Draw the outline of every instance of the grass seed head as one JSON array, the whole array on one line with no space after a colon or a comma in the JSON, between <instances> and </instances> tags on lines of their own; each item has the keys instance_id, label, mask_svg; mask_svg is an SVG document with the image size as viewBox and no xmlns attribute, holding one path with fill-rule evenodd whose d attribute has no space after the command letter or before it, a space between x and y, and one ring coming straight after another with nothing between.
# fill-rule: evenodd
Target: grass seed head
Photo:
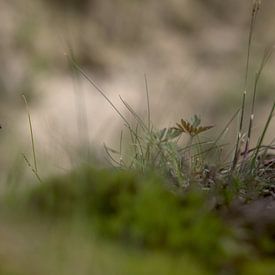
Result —
<instances>
[{"instance_id":1,"label":"grass seed head","mask_svg":"<svg viewBox=\"0 0 275 275\"><path fill-rule=\"evenodd\" d=\"M253 14L257 13L260 9L261 4L261 0L255 0L253 6Z\"/></svg>"}]
</instances>

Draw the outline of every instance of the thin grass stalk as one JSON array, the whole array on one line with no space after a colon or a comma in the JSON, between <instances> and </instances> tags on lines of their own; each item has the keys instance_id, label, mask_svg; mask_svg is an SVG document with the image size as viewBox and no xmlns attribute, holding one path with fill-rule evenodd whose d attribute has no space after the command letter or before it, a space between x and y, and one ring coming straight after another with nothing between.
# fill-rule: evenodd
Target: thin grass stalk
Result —
<instances>
[{"instance_id":1,"label":"thin grass stalk","mask_svg":"<svg viewBox=\"0 0 275 275\"><path fill-rule=\"evenodd\" d=\"M136 113L132 107L119 95L119 97L123 104L127 109L133 116L142 127L144 130L148 130L147 127L140 116Z\"/></svg>"},{"instance_id":2,"label":"thin grass stalk","mask_svg":"<svg viewBox=\"0 0 275 275\"><path fill-rule=\"evenodd\" d=\"M199 163L201 167L204 165L204 161L201 152L202 154L202 149L201 142L199 136L200 135L196 135L197 143L198 144L197 148L197 152L198 152L197 156L200 157L200 163Z\"/></svg>"},{"instance_id":3,"label":"thin grass stalk","mask_svg":"<svg viewBox=\"0 0 275 275\"><path fill-rule=\"evenodd\" d=\"M127 120L118 109L107 96L105 92L96 84L94 80L90 78L86 72L82 69L74 59L70 57L73 65L80 74L96 89L105 99L111 106L121 118L125 123L127 126L127 127L131 128L129 123Z\"/></svg>"},{"instance_id":4,"label":"thin grass stalk","mask_svg":"<svg viewBox=\"0 0 275 275\"><path fill-rule=\"evenodd\" d=\"M31 139L31 143L33 158L34 166L34 170L36 174L38 173L38 169L37 162L35 146L33 130L31 116L27 100L24 94L22 94L22 97L24 101L27 113L29 125Z\"/></svg>"},{"instance_id":5,"label":"thin grass stalk","mask_svg":"<svg viewBox=\"0 0 275 275\"><path fill-rule=\"evenodd\" d=\"M253 97L251 109L251 112L253 115L255 107L256 95L258 84L259 81L262 74L263 70L264 69L266 65L273 53L273 45L271 45L271 46L265 49L264 55L262 59L260 67L256 75L256 77L254 85Z\"/></svg>"},{"instance_id":6,"label":"thin grass stalk","mask_svg":"<svg viewBox=\"0 0 275 275\"><path fill-rule=\"evenodd\" d=\"M148 75L144 74L145 87L146 93L147 110L147 126L149 131L148 133L150 136L151 132L151 114L150 103L149 90L147 76ZM151 153L151 149L148 143L147 145L146 154L147 162L150 158Z\"/></svg>"},{"instance_id":7,"label":"thin grass stalk","mask_svg":"<svg viewBox=\"0 0 275 275\"><path fill-rule=\"evenodd\" d=\"M134 133L133 129L129 128L128 128L132 144L133 145L135 145L135 140L134 136L133 132ZM134 159L136 158L138 154L137 149L137 147L135 146L133 146L134 150ZM131 164L130 165L130 169L134 163L134 161L133 160Z\"/></svg>"},{"instance_id":8,"label":"thin grass stalk","mask_svg":"<svg viewBox=\"0 0 275 275\"><path fill-rule=\"evenodd\" d=\"M147 162L150 160L151 154L151 149L150 140L148 141L147 142L146 148L145 155Z\"/></svg>"},{"instance_id":9,"label":"thin grass stalk","mask_svg":"<svg viewBox=\"0 0 275 275\"><path fill-rule=\"evenodd\" d=\"M241 112L240 122L239 129L237 137L237 141L236 143L234 156L232 166L232 171L234 170L238 162L240 149L240 143L242 135L243 124L244 120L245 107L246 97L246 89L243 93L243 97L242 101Z\"/></svg>"},{"instance_id":10,"label":"thin grass stalk","mask_svg":"<svg viewBox=\"0 0 275 275\"><path fill-rule=\"evenodd\" d=\"M223 129L213 143L213 144L208 152L209 152L216 148L218 146L216 146L219 141L228 130L230 125L234 120L236 118L240 111L240 107L233 115L227 123Z\"/></svg>"},{"instance_id":11,"label":"thin grass stalk","mask_svg":"<svg viewBox=\"0 0 275 275\"><path fill-rule=\"evenodd\" d=\"M23 157L26 163L33 173L37 179L40 183L44 183L43 182L38 173L37 170L36 171L34 167L33 167L28 159L25 154L22 154Z\"/></svg>"},{"instance_id":12,"label":"thin grass stalk","mask_svg":"<svg viewBox=\"0 0 275 275\"><path fill-rule=\"evenodd\" d=\"M146 93L147 109L147 118L148 128L150 131L151 127L151 116L150 103L149 90L148 86L148 82L146 74L144 76L145 83Z\"/></svg>"},{"instance_id":13,"label":"thin grass stalk","mask_svg":"<svg viewBox=\"0 0 275 275\"><path fill-rule=\"evenodd\" d=\"M154 157L152 159L152 164L154 168L155 166L156 161L161 153L161 152L162 151L158 150Z\"/></svg>"},{"instance_id":14,"label":"thin grass stalk","mask_svg":"<svg viewBox=\"0 0 275 275\"><path fill-rule=\"evenodd\" d=\"M84 154L83 158L89 160L90 156L89 132L88 119L87 108L85 102L85 95L83 89L81 89L80 84L79 72L78 71L72 63L71 60L75 60L74 53L71 47L69 47L70 59L68 56L68 62L69 62L73 80L74 90L75 103L77 120L76 122L77 124L80 146L83 143L86 147L84 152L80 152Z\"/></svg>"},{"instance_id":15,"label":"thin grass stalk","mask_svg":"<svg viewBox=\"0 0 275 275\"><path fill-rule=\"evenodd\" d=\"M136 162L141 158L138 156L142 155L143 157L143 152L142 145L140 141L141 138L138 135L138 125L139 125L138 123L135 130L131 129L133 128L128 128L130 135L131 140L134 150L134 156L132 161L130 165L129 164L129 168L132 168L135 162Z\"/></svg>"},{"instance_id":16,"label":"thin grass stalk","mask_svg":"<svg viewBox=\"0 0 275 275\"><path fill-rule=\"evenodd\" d=\"M198 145L198 143L194 143L190 146L191 145L188 145L184 147L179 149L179 152L183 152L187 151L190 147L194 147ZM215 143L212 141L203 141L199 143L202 145L206 145L210 144L208 145Z\"/></svg>"},{"instance_id":17,"label":"thin grass stalk","mask_svg":"<svg viewBox=\"0 0 275 275\"><path fill-rule=\"evenodd\" d=\"M70 57L73 65L80 74L96 89L104 98L111 106L115 111L121 118L124 122L130 133L132 139L133 141L133 136L137 134L135 132L132 128L129 122L128 121L113 103L107 96L105 92L96 84L94 80L89 77L88 75L78 64L72 57ZM136 138L138 138L137 136Z\"/></svg>"},{"instance_id":18,"label":"thin grass stalk","mask_svg":"<svg viewBox=\"0 0 275 275\"><path fill-rule=\"evenodd\" d=\"M264 150L266 152L269 150L275 150L275 147L271 145L261 145L259 151L262 150ZM254 147L256 148L252 148L248 150L248 154L255 152L257 150L258 146ZM244 155L244 152L241 154Z\"/></svg>"},{"instance_id":19,"label":"thin grass stalk","mask_svg":"<svg viewBox=\"0 0 275 275\"><path fill-rule=\"evenodd\" d=\"M258 142L255 153L252 159L251 166L251 172L256 166L256 162L259 152L259 151L261 147L265 136L269 126L272 119L275 107L275 100L274 102L270 112L266 123L263 131L258 141Z\"/></svg>"},{"instance_id":20,"label":"thin grass stalk","mask_svg":"<svg viewBox=\"0 0 275 275\"><path fill-rule=\"evenodd\" d=\"M247 91L248 78L249 72L249 68L251 52L252 39L253 39L254 28L256 23L256 19L260 8L261 2L262 1L256 0L255 0L252 7L252 11L250 24L249 31L248 43L247 52L246 64L245 73L244 87L244 91Z\"/></svg>"},{"instance_id":21,"label":"thin grass stalk","mask_svg":"<svg viewBox=\"0 0 275 275\"><path fill-rule=\"evenodd\" d=\"M136 144L137 144L139 148L139 152L141 157L141 160L145 161L144 160L144 154L142 146L140 139L138 135L138 130L139 124L137 124L136 127L136 133L135 131L136 135L135 136L136 140Z\"/></svg>"},{"instance_id":22,"label":"thin grass stalk","mask_svg":"<svg viewBox=\"0 0 275 275\"><path fill-rule=\"evenodd\" d=\"M260 65L260 67L256 75L254 83L253 96L252 100L250 118L248 130L248 134L245 147L244 153L244 157L243 161L245 161L247 157L247 153L249 149L249 145L251 138L255 113L255 109L256 95L260 78L262 74L263 70L271 56L273 52L273 46L270 47L266 49Z\"/></svg>"},{"instance_id":23,"label":"thin grass stalk","mask_svg":"<svg viewBox=\"0 0 275 275\"><path fill-rule=\"evenodd\" d=\"M193 167L192 162L192 150L191 150L193 142L193 136L190 136L190 140L188 146L191 148L188 150L189 160L190 170L192 174L192 165Z\"/></svg>"},{"instance_id":24,"label":"thin grass stalk","mask_svg":"<svg viewBox=\"0 0 275 275\"><path fill-rule=\"evenodd\" d=\"M250 61L251 49L252 42L255 24L256 22L257 15L259 11L261 3L259 0L255 0L252 7L252 11L250 24L248 42L247 52L246 63L245 71L244 86L244 91L242 96L241 115L238 134L236 143L234 156L231 169L233 172L238 162L239 157L240 145L240 140L242 136L244 120L245 109L246 97L248 80L249 70Z\"/></svg>"},{"instance_id":25,"label":"thin grass stalk","mask_svg":"<svg viewBox=\"0 0 275 275\"><path fill-rule=\"evenodd\" d=\"M152 142L152 136L148 138L146 147L145 156L148 163L153 157L154 144ZM154 164L154 162L156 161L152 160L153 166ZM155 159L158 157L156 156L154 159ZM151 135L151 132L148 134Z\"/></svg>"},{"instance_id":26,"label":"thin grass stalk","mask_svg":"<svg viewBox=\"0 0 275 275\"><path fill-rule=\"evenodd\" d=\"M123 161L122 154L123 140L123 131L121 131L120 138L119 148L120 162L121 164Z\"/></svg>"},{"instance_id":27,"label":"thin grass stalk","mask_svg":"<svg viewBox=\"0 0 275 275\"><path fill-rule=\"evenodd\" d=\"M199 156L199 155L203 156L203 155L212 151L215 149L218 150L216 149L221 149L225 147L225 146L229 146L229 143L224 143L226 144L217 145L214 147L213 147L206 149L205 150L200 152L201 153L194 154L193 158L194 157Z\"/></svg>"},{"instance_id":28,"label":"thin grass stalk","mask_svg":"<svg viewBox=\"0 0 275 275\"><path fill-rule=\"evenodd\" d=\"M107 154L109 158L110 159L116 164L119 166L121 166L121 163L114 159L111 153L110 152L110 148L107 147L106 144L103 144L105 151Z\"/></svg>"}]
</instances>

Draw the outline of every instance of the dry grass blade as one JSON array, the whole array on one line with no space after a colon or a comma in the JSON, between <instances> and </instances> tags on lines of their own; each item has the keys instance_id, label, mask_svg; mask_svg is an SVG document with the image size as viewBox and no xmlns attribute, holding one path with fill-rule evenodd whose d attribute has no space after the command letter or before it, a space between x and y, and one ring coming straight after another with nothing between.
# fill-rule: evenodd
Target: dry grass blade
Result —
<instances>
[{"instance_id":1,"label":"dry grass blade","mask_svg":"<svg viewBox=\"0 0 275 275\"><path fill-rule=\"evenodd\" d=\"M33 130L31 118L30 112L27 100L24 94L23 93L22 97L24 101L28 117L29 126L31 139L31 143L33 156L34 168L35 173L37 174L38 172L37 162L36 155L35 146Z\"/></svg>"},{"instance_id":2,"label":"dry grass blade","mask_svg":"<svg viewBox=\"0 0 275 275\"><path fill-rule=\"evenodd\" d=\"M269 126L273 116L275 108L275 102L274 102L270 112L267 120L263 131L258 141L257 148L254 155L252 159L251 166L251 170L253 170L254 169L256 165L256 161L259 154L260 149L262 145L263 141Z\"/></svg>"},{"instance_id":3,"label":"dry grass blade","mask_svg":"<svg viewBox=\"0 0 275 275\"><path fill-rule=\"evenodd\" d=\"M118 154L119 153L115 150L106 146L107 145L103 144L105 151L111 161L112 161L119 166L121 165L121 163L113 158L112 153L114 154Z\"/></svg>"},{"instance_id":4,"label":"dry grass blade","mask_svg":"<svg viewBox=\"0 0 275 275\"><path fill-rule=\"evenodd\" d=\"M149 131L151 128L151 115L150 104L149 91L147 77L145 73L144 77L145 81L146 92L147 106L147 113L148 127Z\"/></svg>"},{"instance_id":5,"label":"dry grass blade","mask_svg":"<svg viewBox=\"0 0 275 275\"><path fill-rule=\"evenodd\" d=\"M130 125L126 118L123 115L113 103L107 96L105 92L96 84L94 80L90 78L86 72L80 67L73 57L74 56L70 56L69 59L71 63L78 72L94 87L105 99L111 106L121 118L130 129Z\"/></svg>"},{"instance_id":6,"label":"dry grass blade","mask_svg":"<svg viewBox=\"0 0 275 275\"><path fill-rule=\"evenodd\" d=\"M28 159L25 154L22 154L24 159L26 163L33 173L39 182L41 183L43 182L38 173L33 167Z\"/></svg>"},{"instance_id":7,"label":"dry grass blade","mask_svg":"<svg viewBox=\"0 0 275 275\"><path fill-rule=\"evenodd\" d=\"M213 143L213 144L210 149L211 149L210 151L216 147L217 147L217 144L219 141L228 130L230 125L234 120L236 118L240 111L240 109L238 109L230 119L225 126L218 136Z\"/></svg>"},{"instance_id":8,"label":"dry grass blade","mask_svg":"<svg viewBox=\"0 0 275 275\"><path fill-rule=\"evenodd\" d=\"M140 116L136 113L132 107L119 95L119 97L123 104L127 109L133 116L142 127L142 128L146 130L147 128L147 127Z\"/></svg>"},{"instance_id":9,"label":"dry grass blade","mask_svg":"<svg viewBox=\"0 0 275 275\"><path fill-rule=\"evenodd\" d=\"M250 61L251 49L253 34L257 16L260 9L261 4L261 0L255 0L253 4L252 9L250 24L248 41L247 50L246 64L245 73L244 84L244 88L242 96L241 115L238 134L237 135L237 139L235 147L235 151L231 169L233 172L238 162L239 155L240 149L240 140L243 134L243 128L244 120L245 108L246 98L248 79Z\"/></svg>"},{"instance_id":10,"label":"dry grass blade","mask_svg":"<svg viewBox=\"0 0 275 275\"><path fill-rule=\"evenodd\" d=\"M257 73L255 78L254 85L253 95L251 108L250 119L249 123L248 134L246 143L245 148L244 160L246 159L248 150L249 150L249 145L252 133L253 123L254 119L255 107L256 95L259 82L260 78L264 68L272 55L273 51L273 45L265 49L264 55L261 62L260 67Z\"/></svg>"}]
</instances>

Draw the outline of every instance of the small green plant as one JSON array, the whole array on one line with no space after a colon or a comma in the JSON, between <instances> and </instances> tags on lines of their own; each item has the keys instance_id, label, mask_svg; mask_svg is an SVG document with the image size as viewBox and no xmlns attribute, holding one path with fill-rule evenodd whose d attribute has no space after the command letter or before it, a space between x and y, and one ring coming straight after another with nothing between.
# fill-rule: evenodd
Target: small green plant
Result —
<instances>
[{"instance_id":1,"label":"small green plant","mask_svg":"<svg viewBox=\"0 0 275 275\"><path fill-rule=\"evenodd\" d=\"M251 143L255 113L256 98L260 79L264 68L273 53L273 46L267 47L254 80L250 112L246 112L251 53L254 31L257 17L261 7L261 1L255 0L252 6L247 52L244 82L241 107L234 115L216 139L208 139L203 134L214 126L201 126L201 120L196 114L190 122L183 119L173 127L168 127L160 130L155 128L151 120L148 82L145 75L147 119L143 119L124 99L120 98L126 109L131 115L134 121L129 120L113 103L102 89L88 75L78 64L71 54L69 60L71 64L107 101L124 122L128 133L126 137L131 142L126 142L125 135L122 131L118 150L104 146L108 158L111 165L122 169L135 169L144 172L153 169L168 177L176 186L186 188L192 183L198 183L207 188L211 185L230 185L233 179L239 179L244 182L257 182L261 184L270 182L273 178L269 170L270 178L263 177L263 169L270 169L274 162L267 168L262 166L263 160L274 147L273 145L264 145L264 139L273 117L275 106L274 101L263 130L258 139L256 147L251 147ZM225 145L220 143L224 134L240 112L240 119L236 142L232 151L225 159L222 154L225 150ZM250 117L246 132L244 123L246 114ZM183 134L188 137L182 139Z\"/></svg>"}]
</instances>

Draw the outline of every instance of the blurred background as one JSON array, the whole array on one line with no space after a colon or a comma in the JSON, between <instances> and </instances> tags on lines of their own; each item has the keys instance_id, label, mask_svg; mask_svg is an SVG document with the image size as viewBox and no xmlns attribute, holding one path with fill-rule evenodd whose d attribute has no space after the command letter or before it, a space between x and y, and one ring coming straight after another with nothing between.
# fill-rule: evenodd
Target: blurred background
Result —
<instances>
[{"instance_id":1,"label":"blurred background","mask_svg":"<svg viewBox=\"0 0 275 275\"><path fill-rule=\"evenodd\" d=\"M123 124L120 118L98 92L84 79L76 75L70 67L66 56L71 48L75 58L86 72L105 92L122 113L128 116L127 111L120 100L119 95L141 114L146 115L146 99L144 73L148 79L152 117L152 121L156 127L172 126L181 118L187 119L196 114L201 116L203 123L217 126L212 133L220 131L239 106L243 87L248 35L252 1L248 0L243 1L235 0L226 1L212 0L139 0L46 0L1 0L0 5L0 122L2 126L0 134L0 176L2 180L7 177L15 177L14 168L20 175L26 165L20 153L24 153L30 158L30 135L26 111L22 94L27 98L32 118L38 159L42 176L50 171L56 173L66 171L81 160L84 154L89 153L96 159L103 158L103 142L116 146ZM275 3L271 0L264 0L256 24L252 56L250 80L253 81L253 77L265 49L274 39L274 19ZM263 75L257 100L255 132L259 131L263 125L263 120L268 114L271 102L274 98L275 79L273 75L274 61L271 59ZM271 130L268 139L272 138Z\"/></svg>"}]
</instances>

